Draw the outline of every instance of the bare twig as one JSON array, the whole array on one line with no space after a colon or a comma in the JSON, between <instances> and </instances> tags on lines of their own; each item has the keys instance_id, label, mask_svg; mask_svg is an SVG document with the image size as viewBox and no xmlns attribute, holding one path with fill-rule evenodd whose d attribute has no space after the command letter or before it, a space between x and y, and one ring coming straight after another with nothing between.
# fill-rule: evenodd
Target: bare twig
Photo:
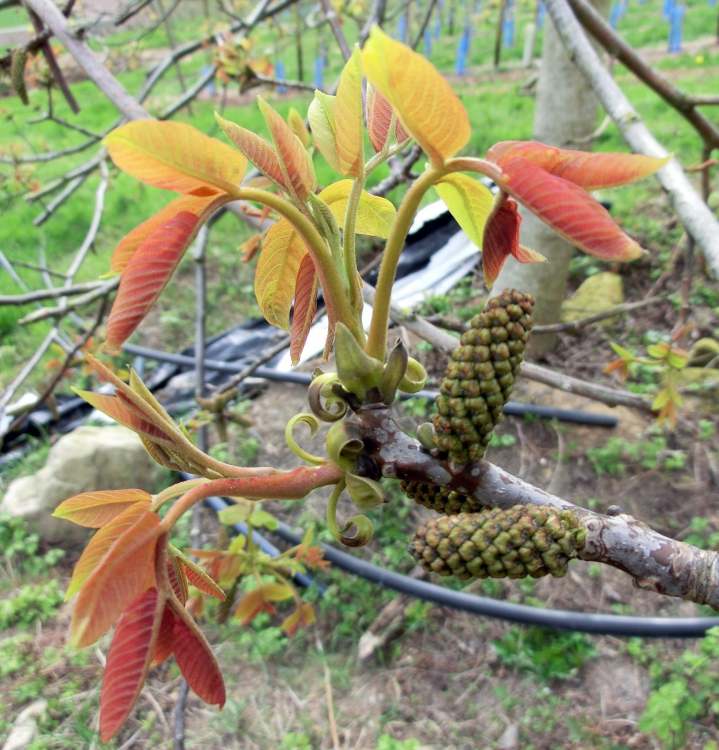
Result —
<instances>
[{"instance_id":1,"label":"bare twig","mask_svg":"<svg viewBox=\"0 0 719 750\"><path fill-rule=\"evenodd\" d=\"M331 4L329 0L320 0L326 19L330 25L332 32L339 47L344 60L348 60L351 55L351 50L340 24L337 14Z\"/></svg>"},{"instance_id":2,"label":"bare twig","mask_svg":"<svg viewBox=\"0 0 719 750\"><path fill-rule=\"evenodd\" d=\"M68 287L44 289L34 291L19 295L0 295L0 306L8 305L13 306L24 305L33 303L47 299L52 299L65 296L72 296L92 291L103 285L103 282L85 282ZM61 278L65 278L63 273Z\"/></svg>"},{"instance_id":3,"label":"bare twig","mask_svg":"<svg viewBox=\"0 0 719 750\"><path fill-rule=\"evenodd\" d=\"M417 145L413 145L407 155L401 160L396 160L391 163L391 173L386 178L370 189L371 194L383 196L395 187L412 179L412 168L420 158L422 154L421 148Z\"/></svg>"},{"instance_id":4,"label":"bare twig","mask_svg":"<svg viewBox=\"0 0 719 750\"><path fill-rule=\"evenodd\" d=\"M624 314L665 301L664 297L650 297L645 299L633 302L622 303L611 308L577 320L553 324L536 325L532 329L534 333L550 333L567 332L573 334L579 334L582 329L594 323L598 322Z\"/></svg>"},{"instance_id":5,"label":"bare twig","mask_svg":"<svg viewBox=\"0 0 719 750\"><path fill-rule=\"evenodd\" d=\"M556 29L570 56L580 69L606 110L632 149L638 153L663 157L668 154L648 129L621 90L603 65L566 0L546 0L546 6ZM701 198L676 160L672 159L657 174L660 183L671 199L678 216L689 234L693 237L706 260L709 271L715 278L719 278L719 222Z\"/></svg>"},{"instance_id":6,"label":"bare twig","mask_svg":"<svg viewBox=\"0 0 719 750\"><path fill-rule=\"evenodd\" d=\"M20 319L19 324L25 325L52 318L62 318L70 312L76 310L89 304L106 295L115 289L119 284L119 278L114 278L90 292L84 295L76 297L73 301L66 304L55 307L45 307L27 315Z\"/></svg>"},{"instance_id":7,"label":"bare twig","mask_svg":"<svg viewBox=\"0 0 719 750\"><path fill-rule=\"evenodd\" d=\"M320 636L319 631L315 628L315 639L316 647L322 661L324 678L325 694L330 732L333 750L340 750L340 746L335 717L333 694L331 679L331 675Z\"/></svg>"}]
</instances>

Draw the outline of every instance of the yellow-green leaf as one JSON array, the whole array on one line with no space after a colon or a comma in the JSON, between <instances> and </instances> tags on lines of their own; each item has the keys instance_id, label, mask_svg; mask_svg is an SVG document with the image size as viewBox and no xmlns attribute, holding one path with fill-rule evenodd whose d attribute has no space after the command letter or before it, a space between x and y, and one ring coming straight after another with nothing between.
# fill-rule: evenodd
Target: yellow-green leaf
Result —
<instances>
[{"instance_id":1,"label":"yellow-green leaf","mask_svg":"<svg viewBox=\"0 0 719 750\"><path fill-rule=\"evenodd\" d=\"M142 489L121 489L117 490L99 490L78 494L62 502L55 510L52 515L89 528L100 528L111 521L131 505L140 501L149 505L151 495Z\"/></svg>"},{"instance_id":2,"label":"yellow-green leaf","mask_svg":"<svg viewBox=\"0 0 719 750\"><path fill-rule=\"evenodd\" d=\"M461 173L451 173L442 178L434 187L452 215L465 233L478 247L482 247L486 222L492 211L494 199L490 190L479 181Z\"/></svg>"},{"instance_id":3,"label":"yellow-green leaf","mask_svg":"<svg viewBox=\"0 0 719 750\"><path fill-rule=\"evenodd\" d=\"M314 142L317 147L329 165L337 172L341 171L335 138L335 105L336 97L324 93L320 91L315 91L315 95L308 109L308 118Z\"/></svg>"},{"instance_id":4,"label":"yellow-green leaf","mask_svg":"<svg viewBox=\"0 0 719 750\"><path fill-rule=\"evenodd\" d=\"M121 126L110 133L103 142L116 165L121 169L136 178L155 187L198 196L207 196L222 192L230 193L239 186L246 171L247 161L239 152L218 140L205 135L190 125L170 121L138 120Z\"/></svg>"},{"instance_id":5,"label":"yellow-green leaf","mask_svg":"<svg viewBox=\"0 0 719 750\"><path fill-rule=\"evenodd\" d=\"M363 152L362 74L361 67L361 55L357 47L347 62L341 74L336 97L334 111L336 150L341 174L349 176L358 176L362 174L364 161Z\"/></svg>"},{"instance_id":6,"label":"yellow-green leaf","mask_svg":"<svg viewBox=\"0 0 719 750\"><path fill-rule=\"evenodd\" d=\"M291 107L288 113L287 121L290 127L307 149L311 144L311 138L304 121L302 117L294 107Z\"/></svg>"},{"instance_id":7,"label":"yellow-green leaf","mask_svg":"<svg viewBox=\"0 0 719 750\"><path fill-rule=\"evenodd\" d=\"M366 78L391 104L405 129L419 144L434 164L440 164L455 154L467 144L470 134L469 118L464 107L447 82L431 63L405 45L392 39L378 28L374 27L362 52L362 62Z\"/></svg>"},{"instance_id":8,"label":"yellow-green leaf","mask_svg":"<svg viewBox=\"0 0 719 750\"><path fill-rule=\"evenodd\" d=\"M302 259L307 252L305 245L294 228L288 221L280 219L265 233L255 275L255 293L259 307L268 322L285 330L289 329L289 315L294 295L297 275Z\"/></svg>"},{"instance_id":9,"label":"yellow-green leaf","mask_svg":"<svg viewBox=\"0 0 719 750\"><path fill-rule=\"evenodd\" d=\"M361 195L358 209L356 227L357 233L384 238L388 236L390 230L396 214L396 210L394 206L389 200L363 191ZM353 180L341 180L330 185L319 193L318 197L326 203L340 226L344 225L345 214L353 184Z\"/></svg>"}]
</instances>

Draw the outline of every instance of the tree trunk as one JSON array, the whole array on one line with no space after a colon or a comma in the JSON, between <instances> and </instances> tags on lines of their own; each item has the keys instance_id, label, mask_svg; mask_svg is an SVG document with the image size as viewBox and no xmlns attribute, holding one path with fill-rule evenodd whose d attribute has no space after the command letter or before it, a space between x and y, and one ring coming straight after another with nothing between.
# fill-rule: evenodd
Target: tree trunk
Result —
<instances>
[{"instance_id":1,"label":"tree trunk","mask_svg":"<svg viewBox=\"0 0 719 750\"><path fill-rule=\"evenodd\" d=\"M547 18L536 102L534 124L534 139L555 146L589 148L584 140L595 128L597 117L597 101L583 75L568 56L551 21ZM533 317L538 325L558 322L564 296L573 246L540 221L531 213L523 210L521 238L522 243L544 254L549 261L541 264L521 264L509 257L493 288L493 295L511 287L532 293L537 301ZM532 335L530 350L533 355L540 356L551 349L557 334ZM595 0L594 5L605 16L608 10L608 0Z\"/></svg>"}]
</instances>

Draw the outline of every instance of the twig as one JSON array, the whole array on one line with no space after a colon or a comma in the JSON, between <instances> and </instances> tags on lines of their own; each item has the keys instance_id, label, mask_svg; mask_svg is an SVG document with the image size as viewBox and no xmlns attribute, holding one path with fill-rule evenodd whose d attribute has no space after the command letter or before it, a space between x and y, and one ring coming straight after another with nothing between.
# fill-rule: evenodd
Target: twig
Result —
<instances>
[{"instance_id":1,"label":"twig","mask_svg":"<svg viewBox=\"0 0 719 750\"><path fill-rule=\"evenodd\" d=\"M333 694L331 679L331 675L320 636L319 631L315 628L315 637L316 647L322 661L324 678L325 694L330 732L332 742L333 750L340 750L340 746L335 717Z\"/></svg>"},{"instance_id":2,"label":"twig","mask_svg":"<svg viewBox=\"0 0 719 750\"><path fill-rule=\"evenodd\" d=\"M10 426L9 431L14 431L19 429L30 414L42 405L52 394L67 370L71 366L74 359L77 354L87 343L102 323L107 310L108 296L107 294L103 297L97 313L94 322L86 331L81 338L67 354L63 362L60 366L55 374L38 397L21 416L17 418Z\"/></svg>"},{"instance_id":3,"label":"twig","mask_svg":"<svg viewBox=\"0 0 719 750\"><path fill-rule=\"evenodd\" d=\"M423 20L412 44L412 48L415 49L419 46L430 21L437 3L437 0L430 0L425 14Z\"/></svg>"},{"instance_id":4,"label":"twig","mask_svg":"<svg viewBox=\"0 0 719 750\"><path fill-rule=\"evenodd\" d=\"M50 318L62 318L70 312L78 309L89 304L113 291L119 284L119 278L114 278L91 292L77 297L66 305L48 308L46 307L29 314L20 319L19 324L26 325Z\"/></svg>"},{"instance_id":5,"label":"twig","mask_svg":"<svg viewBox=\"0 0 719 750\"><path fill-rule=\"evenodd\" d=\"M28 155L10 156L0 155L0 163L9 165L39 163L44 163L48 162L84 151L97 143L101 136L93 135L92 137L77 145L58 150Z\"/></svg>"},{"instance_id":6,"label":"twig","mask_svg":"<svg viewBox=\"0 0 719 750\"><path fill-rule=\"evenodd\" d=\"M66 296L72 296L88 292L104 285L104 282L94 282L80 283L69 287L44 289L30 292L20 295L0 295L0 306L10 305L15 306L30 304L38 301ZM59 274L64 280L65 274Z\"/></svg>"},{"instance_id":7,"label":"twig","mask_svg":"<svg viewBox=\"0 0 719 750\"><path fill-rule=\"evenodd\" d=\"M0 419L2 418L5 408L10 402L18 389L31 373L35 367L40 361L54 340L57 331L54 327L45 337L39 346L7 388L0 395Z\"/></svg>"},{"instance_id":8,"label":"twig","mask_svg":"<svg viewBox=\"0 0 719 750\"><path fill-rule=\"evenodd\" d=\"M566 0L546 0L546 7L568 53L580 69L604 107L632 149L638 153L662 157L668 154L648 129L621 90L601 63L600 59L576 18ZM719 279L719 222L701 198L676 160L672 159L657 174L660 183L671 198L674 208L687 231L695 240L707 262L707 266L712 276Z\"/></svg>"},{"instance_id":9,"label":"twig","mask_svg":"<svg viewBox=\"0 0 719 750\"><path fill-rule=\"evenodd\" d=\"M579 334L582 329L594 323L620 315L665 301L665 298L656 296L633 302L622 303L611 308L577 320L553 324L535 325L533 328L533 333L550 333L567 332L573 334Z\"/></svg>"},{"instance_id":10,"label":"twig","mask_svg":"<svg viewBox=\"0 0 719 750\"><path fill-rule=\"evenodd\" d=\"M323 9L325 17L331 28L332 32L339 47L344 60L348 60L351 55L351 50L340 24L337 14L331 4L329 0L319 0Z\"/></svg>"},{"instance_id":11,"label":"twig","mask_svg":"<svg viewBox=\"0 0 719 750\"><path fill-rule=\"evenodd\" d=\"M88 76L103 92L123 114L134 119L142 119L148 117L146 112L107 69L90 48L76 37L70 28L66 19L58 8L49 0L24 0L27 6L31 8L50 29L80 65Z\"/></svg>"},{"instance_id":12,"label":"twig","mask_svg":"<svg viewBox=\"0 0 719 750\"><path fill-rule=\"evenodd\" d=\"M188 684L183 678L180 683L178 698L176 703L173 721L174 730L173 739L173 746L174 750L185 750L185 712L189 690Z\"/></svg>"},{"instance_id":13,"label":"twig","mask_svg":"<svg viewBox=\"0 0 719 750\"><path fill-rule=\"evenodd\" d=\"M421 148L417 145L413 145L406 157L400 161L396 160L391 164L392 170L390 174L376 185L368 191L374 195L384 196L395 187L412 179L412 168L420 158L422 154Z\"/></svg>"},{"instance_id":14,"label":"twig","mask_svg":"<svg viewBox=\"0 0 719 750\"><path fill-rule=\"evenodd\" d=\"M261 366L270 360L279 353L285 350L290 345L290 338L284 335L278 342L266 350L254 361L246 367L238 374L216 388L217 395L225 395L229 391L236 388L241 382L251 375Z\"/></svg>"},{"instance_id":15,"label":"twig","mask_svg":"<svg viewBox=\"0 0 719 750\"><path fill-rule=\"evenodd\" d=\"M533 363L524 362L521 367L521 374L530 379L561 390L602 402L610 406L626 406L651 414L651 403L642 397L627 391L620 390L598 384L587 382ZM458 346L458 340L430 323L422 317L405 313L393 305L390 309L390 315L395 322L402 325L440 350L450 353ZM372 304L375 290L367 284L363 284L363 296L368 303Z\"/></svg>"}]
</instances>

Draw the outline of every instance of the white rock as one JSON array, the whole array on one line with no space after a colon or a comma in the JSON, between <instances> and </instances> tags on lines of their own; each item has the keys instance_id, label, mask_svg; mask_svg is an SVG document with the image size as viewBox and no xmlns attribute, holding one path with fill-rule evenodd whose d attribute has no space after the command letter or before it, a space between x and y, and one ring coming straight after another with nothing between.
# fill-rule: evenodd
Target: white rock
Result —
<instances>
[{"instance_id":1,"label":"white rock","mask_svg":"<svg viewBox=\"0 0 719 750\"><path fill-rule=\"evenodd\" d=\"M84 426L63 437L52 447L45 466L35 475L18 478L11 483L0 505L0 511L26 520L30 528L48 542L72 542L83 541L87 538L88 530L52 516L53 511L61 501L81 492L104 489L139 488L154 492L165 471L153 461L145 451L139 438L131 431L121 426L99 427Z\"/></svg>"},{"instance_id":2,"label":"white rock","mask_svg":"<svg viewBox=\"0 0 719 750\"><path fill-rule=\"evenodd\" d=\"M13 725L9 735L3 747L3 750L26 750L29 746L36 738L38 729L37 720L45 713L47 706L47 702L41 699L35 701L25 708L17 717Z\"/></svg>"}]
</instances>

